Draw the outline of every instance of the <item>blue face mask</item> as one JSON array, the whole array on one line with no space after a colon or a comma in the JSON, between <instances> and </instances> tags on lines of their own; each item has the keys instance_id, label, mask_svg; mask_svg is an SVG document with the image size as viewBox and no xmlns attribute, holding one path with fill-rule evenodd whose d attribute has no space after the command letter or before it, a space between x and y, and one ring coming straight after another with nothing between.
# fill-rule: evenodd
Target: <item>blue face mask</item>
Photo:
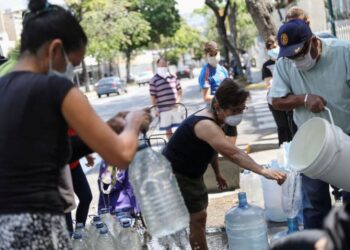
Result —
<instances>
[{"instance_id":1,"label":"blue face mask","mask_svg":"<svg viewBox=\"0 0 350 250\"><path fill-rule=\"evenodd\" d=\"M278 58L279 53L280 49L281 48L278 47L271 49L267 51L268 56L273 60L277 60Z\"/></svg>"},{"instance_id":2,"label":"blue face mask","mask_svg":"<svg viewBox=\"0 0 350 250\"><path fill-rule=\"evenodd\" d=\"M61 77L66 78L71 81L73 81L74 75L74 68L73 64L69 61L68 57L64 49L63 48L63 52L66 63L66 70L63 72L58 71L52 68L52 61L50 58L49 64L49 68L48 75L55 75Z\"/></svg>"}]
</instances>

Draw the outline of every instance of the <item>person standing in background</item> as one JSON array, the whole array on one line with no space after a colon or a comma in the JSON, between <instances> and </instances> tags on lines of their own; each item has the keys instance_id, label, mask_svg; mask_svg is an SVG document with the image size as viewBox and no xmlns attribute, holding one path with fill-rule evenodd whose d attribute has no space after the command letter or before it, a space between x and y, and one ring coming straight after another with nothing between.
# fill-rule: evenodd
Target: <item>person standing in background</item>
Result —
<instances>
[{"instance_id":1,"label":"person standing in background","mask_svg":"<svg viewBox=\"0 0 350 250\"><path fill-rule=\"evenodd\" d=\"M150 92L152 105L155 105L160 119L160 130L166 130L166 134L168 141L173 134L172 128L179 126L182 121L181 115L176 104L181 102L182 90L180 83L177 78L177 77L169 73L167 61L163 58L157 59L157 72L155 76L150 80L149 90Z\"/></svg>"},{"instance_id":2,"label":"person standing in background","mask_svg":"<svg viewBox=\"0 0 350 250\"><path fill-rule=\"evenodd\" d=\"M291 141L297 129L296 125L293 121L293 111L282 111L274 109L271 103L271 98L269 98L269 91L268 93L268 105L277 126L278 140L280 146L283 142L287 142ZM268 53L269 59L263 64L262 71L262 78L270 91L271 85L272 87L273 71L278 57L279 49L275 36L270 36L267 40L265 44Z\"/></svg>"},{"instance_id":3,"label":"person standing in background","mask_svg":"<svg viewBox=\"0 0 350 250\"><path fill-rule=\"evenodd\" d=\"M207 62L202 68L198 79L201 92L203 100L207 106L210 106L213 98L216 92L216 91L220 84L224 79L229 77L227 70L223 66L219 65L220 58L220 54L217 43L213 41L205 43L204 52ZM236 144L237 134L237 126L231 126L226 124L222 126L225 132L234 146Z\"/></svg>"}]
</instances>

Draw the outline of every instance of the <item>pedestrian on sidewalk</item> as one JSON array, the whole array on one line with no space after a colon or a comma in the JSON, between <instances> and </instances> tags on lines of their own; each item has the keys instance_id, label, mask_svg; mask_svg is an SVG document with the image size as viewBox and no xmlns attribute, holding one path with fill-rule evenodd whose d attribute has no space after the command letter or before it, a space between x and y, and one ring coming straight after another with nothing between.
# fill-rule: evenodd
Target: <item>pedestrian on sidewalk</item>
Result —
<instances>
[{"instance_id":1,"label":"pedestrian on sidewalk","mask_svg":"<svg viewBox=\"0 0 350 250\"><path fill-rule=\"evenodd\" d=\"M350 76L349 72L350 64L350 43L336 39L322 39L315 36L308 25L303 20L293 19L280 27L277 38L280 49L279 55L280 59L276 63L270 95L273 107L279 110L295 110L294 115L294 120L298 128L309 119L316 116L329 119L328 114L324 111L326 106L331 110L333 115L335 124L341 128L345 133L350 134L350 124L349 120L350 112L350 86L349 88ZM312 179L303 175L302 177L303 193L303 203L304 225L306 229L318 229L322 228L322 222L331 209L331 200L329 190L329 184L317 179ZM343 200L349 200L349 194L343 191Z\"/></svg>"},{"instance_id":2,"label":"pedestrian on sidewalk","mask_svg":"<svg viewBox=\"0 0 350 250\"><path fill-rule=\"evenodd\" d=\"M182 121L181 115L178 108L176 104L181 102L182 90L181 86L179 81L175 75L169 73L168 64L165 58L159 58L157 61L157 73L150 81L149 89L151 97L151 101L154 106L155 104L160 120L160 130L165 130L168 141L173 134L173 128L179 126Z\"/></svg>"},{"instance_id":3,"label":"pedestrian on sidewalk","mask_svg":"<svg viewBox=\"0 0 350 250\"><path fill-rule=\"evenodd\" d=\"M205 43L204 51L207 62L202 68L198 79L201 92L203 100L207 106L210 106L216 91L219 86L223 80L229 77L227 70L219 64L220 58L220 54L217 43L213 41ZM229 137L232 144L236 145L237 135L237 126L230 126L226 124L222 126L226 135Z\"/></svg>"},{"instance_id":4,"label":"pedestrian on sidewalk","mask_svg":"<svg viewBox=\"0 0 350 250\"><path fill-rule=\"evenodd\" d=\"M192 249L208 250L205 233L208 201L208 195L203 176L213 156L219 153L239 166L276 181L281 184L286 178L285 174L274 170L265 168L259 165L254 161L243 151L233 145L225 135L221 127L225 123L232 125L237 125L242 120L242 116L249 93L228 77L220 85L215 94L210 106L203 110L201 110L187 118L174 133L163 152L164 155L170 162L177 180L187 208L190 214L190 242Z\"/></svg>"},{"instance_id":5,"label":"pedestrian on sidewalk","mask_svg":"<svg viewBox=\"0 0 350 250\"><path fill-rule=\"evenodd\" d=\"M29 10L24 16L19 59L12 72L0 78L0 156L0 240L2 249L72 249L65 221L64 214L67 205L64 198L59 190L61 178L60 174L67 164L71 150L67 133L68 125L74 128L91 149L97 152L111 163L125 169L134 157L138 143L138 137L142 123L149 123L149 115L143 111L130 112L126 117L126 126L120 135L115 134L109 126L100 119L89 104L85 96L70 81L74 67L80 64L85 54L87 38L80 24L69 11L57 5L52 5L44 0L29 0Z\"/></svg>"},{"instance_id":6,"label":"pedestrian on sidewalk","mask_svg":"<svg viewBox=\"0 0 350 250\"><path fill-rule=\"evenodd\" d=\"M253 82L252 77L251 66L252 68L251 57L247 51L245 50L241 50L241 54L243 61L243 68L245 72L245 74L247 81L249 84Z\"/></svg>"},{"instance_id":7,"label":"pedestrian on sidewalk","mask_svg":"<svg viewBox=\"0 0 350 250\"><path fill-rule=\"evenodd\" d=\"M268 106L272 114L274 119L277 126L278 140L280 146L283 142L287 142L291 141L297 129L296 125L293 121L293 111L282 111L274 109L271 103L271 98L269 98L269 92L272 86L273 72L277 58L278 58L279 49L276 38L274 36L270 36L265 43L265 47L268 53L269 59L263 64L262 71L262 77L269 91L267 95L268 102Z\"/></svg>"}]
</instances>

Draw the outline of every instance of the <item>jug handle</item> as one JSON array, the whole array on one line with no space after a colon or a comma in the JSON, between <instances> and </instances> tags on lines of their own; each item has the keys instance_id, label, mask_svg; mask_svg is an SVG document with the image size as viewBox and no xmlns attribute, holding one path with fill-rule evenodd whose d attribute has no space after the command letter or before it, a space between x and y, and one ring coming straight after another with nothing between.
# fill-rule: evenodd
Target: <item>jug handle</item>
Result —
<instances>
[{"instance_id":1,"label":"jug handle","mask_svg":"<svg viewBox=\"0 0 350 250\"><path fill-rule=\"evenodd\" d=\"M331 125L332 131L334 135L336 143L337 151L341 150L340 149L340 146L339 139L336 132L335 125L332 114L329 108L327 107L325 107L325 109L327 112L330 118Z\"/></svg>"}]
</instances>

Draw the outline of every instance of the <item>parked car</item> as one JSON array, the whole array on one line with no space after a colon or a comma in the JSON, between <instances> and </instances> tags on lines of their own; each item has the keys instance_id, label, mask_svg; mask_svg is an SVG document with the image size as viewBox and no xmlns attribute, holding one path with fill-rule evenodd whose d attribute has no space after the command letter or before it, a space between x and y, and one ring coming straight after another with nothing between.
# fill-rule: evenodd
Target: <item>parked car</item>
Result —
<instances>
[{"instance_id":1,"label":"parked car","mask_svg":"<svg viewBox=\"0 0 350 250\"><path fill-rule=\"evenodd\" d=\"M107 95L108 97L111 93L115 93L118 95L123 93L127 93L126 85L125 84L123 80L122 80L118 77L107 77L100 79L95 85L95 90L97 94L98 98L99 98L103 95Z\"/></svg>"},{"instance_id":2,"label":"parked car","mask_svg":"<svg viewBox=\"0 0 350 250\"><path fill-rule=\"evenodd\" d=\"M135 81L139 86L144 85L149 83L151 79L154 75L152 72L146 71L148 72L142 72L136 75L135 76Z\"/></svg>"},{"instance_id":3,"label":"parked car","mask_svg":"<svg viewBox=\"0 0 350 250\"><path fill-rule=\"evenodd\" d=\"M180 67L179 67L176 72L176 75L178 79L187 78L191 78L195 77L193 75L192 69L187 65L185 65Z\"/></svg>"}]
</instances>

